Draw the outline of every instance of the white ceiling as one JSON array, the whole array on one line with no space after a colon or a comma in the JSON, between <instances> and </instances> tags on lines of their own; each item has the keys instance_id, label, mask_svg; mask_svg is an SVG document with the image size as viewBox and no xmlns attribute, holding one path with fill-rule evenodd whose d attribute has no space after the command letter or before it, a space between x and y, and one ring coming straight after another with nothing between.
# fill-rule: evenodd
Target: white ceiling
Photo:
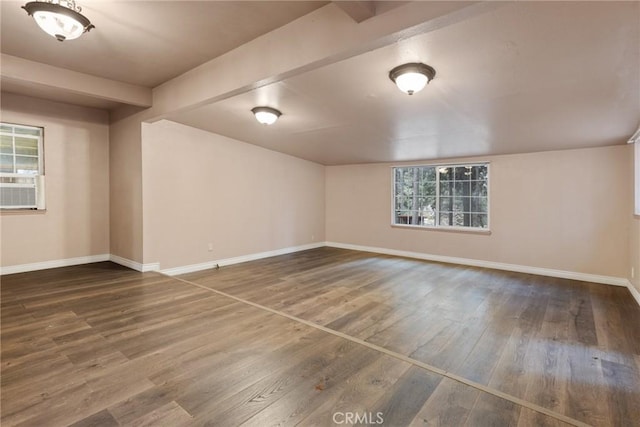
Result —
<instances>
[{"instance_id":1,"label":"white ceiling","mask_svg":"<svg viewBox=\"0 0 640 427\"><path fill-rule=\"evenodd\" d=\"M178 122L327 165L387 161L397 161L540 151L621 144L635 131L640 121L640 2L514 2L482 15L421 35L221 101L169 117ZM387 77L388 71L402 62L423 61L438 70L436 77L423 92L410 96L401 93ZM284 114L275 125L267 127L257 124L249 110L258 104L279 108Z\"/></svg>"},{"instance_id":2,"label":"white ceiling","mask_svg":"<svg viewBox=\"0 0 640 427\"><path fill-rule=\"evenodd\" d=\"M41 31L21 7L29 0L11 1L1 0L0 5L0 27L1 49L3 53L26 59L109 79L149 87L154 87L203 63L329 3L324 1L132 1L77 0L77 3L96 28L78 39L61 43Z\"/></svg>"},{"instance_id":3,"label":"white ceiling","mask_svg":"<svg viewBox=\"0 0 640 427\"><path fill-rule=\"evenodd\" d=\"M255 89L206 105L163 117L171 120L323 164L340 164L413 160L528 152L623 144L637 128L640 120L640 1L626 2L507 2L491 10L401 41ZM1 1L1 53L112 80L152 87L316 9L328 2L281 1L227 2L82 0L78 1L97 28L77 40L61 43L42 32L20 6L25 2ZM120 104L84 96L66 88L39 86L3 77L3 90L66 102L111 109ZM412 96L401 93L387 77L389 70L402 63L421 61L436 68L437 76L424 91ZM249 110L258 104L277 107L284 115L270 128L257 124ZM408 2L376 2L377 19L385 20L386 12Z\"/></svg>"}]
</instances>

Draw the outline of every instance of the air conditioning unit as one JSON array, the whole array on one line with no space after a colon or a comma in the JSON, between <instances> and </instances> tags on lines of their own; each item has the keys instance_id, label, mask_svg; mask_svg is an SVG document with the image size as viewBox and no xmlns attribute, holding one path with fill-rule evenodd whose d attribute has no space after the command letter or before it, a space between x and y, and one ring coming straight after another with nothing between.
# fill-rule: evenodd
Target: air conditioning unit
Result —
<instances>
[{"instance_id":1,"label":"air conditioning unit","mask_svg":"<svg viewBox=\"0 0 640 427\"><path fill-rule=\"evenodd\" d=\"M5 209L45 209L45 179L44 175L6 174L0 174L0 208Z\"/></svg>"}]
</instances>

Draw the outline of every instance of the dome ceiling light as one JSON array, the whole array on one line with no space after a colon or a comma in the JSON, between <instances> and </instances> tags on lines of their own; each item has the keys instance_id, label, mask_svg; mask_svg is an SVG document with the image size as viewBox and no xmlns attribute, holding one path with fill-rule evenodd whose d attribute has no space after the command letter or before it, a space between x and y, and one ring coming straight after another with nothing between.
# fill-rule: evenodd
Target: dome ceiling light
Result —
<instances>
[{"instance_id":1,"label":"dome ceiling light","mask_svg":"<svg viewBox=\"0 0 640 427\"><path fill-rule=\"evenodd\" d=\"M407 63L393 68L389 73L389 77L398 87L402 91L410 95L420 91L426 86L426 84L434 78L436 73L435 69L428 65L421 63Z\"/></svg>"},{"instance_id":2,"label":"dome ceiling light","mask_svg":"<svg viewBox=\"0 0 640 427\"><path fill-rule=\"evenodd\" d=\"M71 40L79 37L85 32L87 32L96 27L85 16L80 13L82 9L76 5L75 0L43 0L29 2L21 7L27 11L29 16L32 16L40 28L48 34L54 37L59 41Z\"/></svg>"},{"instance_id":3,"label":"dome ceiling light","mask_svg":"<svg viewBox=\"0 0 640 427\"><path fill-rule=\"evenodd\" d=\"M265 125L270 125L276 122L276 120L283 114L279 110L269 107L263 106L258 107L254 107L251 111L255 116L258 122Z\"/></svg>"}]
</instances>

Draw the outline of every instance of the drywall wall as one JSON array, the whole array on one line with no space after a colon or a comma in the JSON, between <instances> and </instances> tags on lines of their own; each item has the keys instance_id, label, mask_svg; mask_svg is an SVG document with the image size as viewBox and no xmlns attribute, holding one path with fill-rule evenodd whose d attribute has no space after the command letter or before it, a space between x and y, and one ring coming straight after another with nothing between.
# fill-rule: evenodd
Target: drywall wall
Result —
<instances>
[{"instance_id":1,"label":"drywall wall","mask_svg":"<svg viewBox=\"0 0 640 427\"><path fill-rule=\"evenodd\" d=\"M191 265L324 241L325 187L324 166L169 121L164 120L151 124L143 124L142 132L144 227L144 263L159 262L162 269Z\"/></svg>"},{"instance_id":2,"label":"drywall wall","mask_svg":"<svg viewBox=\"0 0 640 427\"><path fill-rule=\"evenodd\" d=\"M6 93L2 93L1 104L1 120L6 122L44 127L44 162L46 181L46 211L14 211L1 213L2 249L1 261L2 267L105 254L109 254L109 128L107 111L75 106Z\"/></svg>"},{"instance_id":3,"label":"drywall wall","mask_svg":"<svg viewBox=\"0 0 640 427\"><path fill-rule=\"evenodd\" d=\"M391 227L391 164L336 166L326 167L326 241L440 255L624 278L628 277L629 250L630 175L627 146L610 147L476 158L472 161L490 161L490 208L491 234L485 234ZM453 159L447 161L462 162L466 159Z\"/></svg>"},{"instance_id":4,"label":"drywall wall","mask_svg":"<svg viewBox=\"0 0 640 427\"><path fill-rule=\"evenodd\" d=\"M110 129L109 174L110 180L110 232L111 254L142 264L142 155L140 139L141 131L141 125L136 115L112 122Z\"/></svg>"},{"instance_id":5,"label":"drywall wall","mask_svg":"<svg viewBox=\"0 0 640 427\"><path fill-rule=\"evenodd\" d=\"M636 210L632 210L630 214L630 225L629 229L630 237L630 267L628 271L628 276L630 281L635 288L640 294L640 215L632 215ZM629 177L634 183L628 197L635 201L636 193L635 185L640 185L639 179L640 175L640 157L636 157L633 149L640 150L640 141L627 146L628 155L631 171ZM632 268L634 272L632 277L631 270Z\"/></svg>"},{"instance_id":6,"label":"drywall wall","mask_svg":"<svg viewBox=\"0 0 640 427\"><path fill-rule=\"evenodd\" d=\"M636 216L631 219L630 236L630 265L634 272L634 277L631 277L631 274L629 270L629 279L638 292L640 293L640 217Z\"/></svg>"}]
</instances>

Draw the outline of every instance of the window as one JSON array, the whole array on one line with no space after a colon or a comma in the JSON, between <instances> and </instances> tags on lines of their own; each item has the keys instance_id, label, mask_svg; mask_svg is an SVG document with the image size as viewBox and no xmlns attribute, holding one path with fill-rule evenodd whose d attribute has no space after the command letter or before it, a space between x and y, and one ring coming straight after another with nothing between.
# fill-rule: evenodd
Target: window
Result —
<instances>
[{"instance_id":1,"label":"window","mask_svg":"<svg viewBox=\"0 0 640 427\"><path fill-rule=\"evenodd\" d=\"M43 128L5 123L0 123L0 208L7 209L44 209L43 145Z\"/></svg>"},{"instance_id":2,"label":"window","mask_svg":"<svg viewBox=\"0 0 640 427\"><path fill-rule=\"evenodd\" d=\"M393 167L394 190L393 199L393 224L432 227L488 229L489 225L488 192L488 182L489 168L487 163L482 164Z\"/></svg>"}]
</instances>

